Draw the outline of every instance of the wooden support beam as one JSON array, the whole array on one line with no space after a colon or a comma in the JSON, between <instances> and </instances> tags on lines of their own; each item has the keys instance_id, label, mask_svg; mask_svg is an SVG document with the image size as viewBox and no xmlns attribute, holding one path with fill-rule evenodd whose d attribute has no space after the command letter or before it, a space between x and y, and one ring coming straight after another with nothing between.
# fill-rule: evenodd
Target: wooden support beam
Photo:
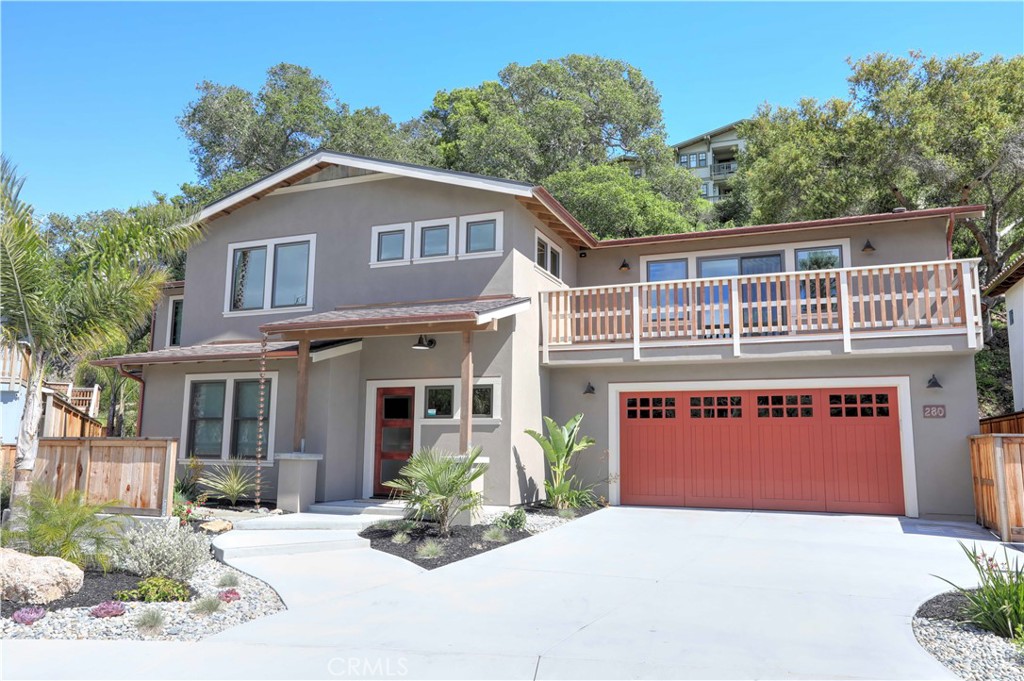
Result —
<instances>
[{"instance_id":1,"label":"wooden support beam","mask_svg":"<svg viewBox=\"0 0 1024 681\"><path fill-rule=\"evenodd\" d=\"M310 362L310 340L300 340L298 347L296 396L295 401L295 412L293 438L293 451L300 451L305 437L308 401L308 378Z\"/></svg>"},{"instance_id":2,"label":"wooden support beam","mask_svg":"<svg viewBox=\"0 0 1024 681\"><path fill-rule=\"evenodd\" d=\"M414 336L425 334L457 333L461 331L494 331L497 327L497 319L485 324L478 324L474 322L444 322L362 327L352 327L337 329L288 330L279 332L269 332L275 340L285 341L308 340L337 340L389 336Z\"/></svg>"},{"instance_id":3,"label":"wooden support beam","mask_svg":"<svg viewBox=\"0 0 1024 681\"><path fill-rule=\"evenodd\" d=\"M460 419L459 436L459 446L461 455L468 452L472 444L473 378L472 331L462 331L461 389Z\"/></svg>"}]
</instances>

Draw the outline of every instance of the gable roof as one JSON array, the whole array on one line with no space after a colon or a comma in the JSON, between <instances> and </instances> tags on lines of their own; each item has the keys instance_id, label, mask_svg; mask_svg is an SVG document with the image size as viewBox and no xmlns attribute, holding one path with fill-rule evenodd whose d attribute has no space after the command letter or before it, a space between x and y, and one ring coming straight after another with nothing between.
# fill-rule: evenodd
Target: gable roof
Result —
<instances>
[{"instance_id":1,"label":"gable roof","mask_svg":"<svg viewBox=\"0 0 1024 681\"><path fill-rule=\"evenodd\" d=\"M735 128L740 124L746 122L747 119L740 119L733 122L703 133L678 143L669 146L677 149L681 147L689 146L707 137L712 137L723 133Z\"/></svg>"},{"instance_id":2,"label":"gable roof","mask_svg":"<svg viewBox=\"0 0 1024 681\"><path fill-rule=\"evenodd\" d=\"M984 295L992 297L1003 295L1016 284L1024 279L1024 255L1009 265L993 279L988 288L985 290Z\"/></svg>"},{"instance_id":3,"label":"gable roof","mask_svg":"<svg viewBox=\"0 0 1024 681\"><path fill-rule=\"evenodd\" d=\"M345 166L370 172L419 179L505 194L513 196L539 219L573 246L593 247L598 240L586 229L542 187L526 183L464 172L447 170L403 162L383 160L322 149L316 151L257 181L207 205L199 214L197 220L208 223L229 214L245 205L259 200L277 190L291 186L331 166Z\"/></svg>"}]
</instances>

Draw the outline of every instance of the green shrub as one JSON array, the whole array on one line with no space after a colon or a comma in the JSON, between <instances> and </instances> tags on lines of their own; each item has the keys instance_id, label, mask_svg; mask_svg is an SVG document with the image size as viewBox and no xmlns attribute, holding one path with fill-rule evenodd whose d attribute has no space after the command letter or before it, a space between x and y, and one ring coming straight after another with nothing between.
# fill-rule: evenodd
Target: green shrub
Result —
<instances>
[{"instance_id":1,"label":"green shrub","mask_svg":"<svg viewBox=\"0 0 1024 681\"><path fill-rule=\"evenodd\" d=\"M193 531L189 526L170 526L153 523L132 528L124 533L125 543L115 552L115 564L119 569L145 578L159 576L180 580L190 579L198 567L211 559L210 540L207 535Z\"/></svg>"},{"instance_id":2,"label":"green shrub","mask_svg":"<svg viewBox=\"0 0 1024 681\"><path fill-rule=\"evenodd\" d=\"M557 513L558 517L565 519L573 519L577 516L573 508L562 508Z\"/></svg>"},{"instance_id":3,"label":"green shrub","mask_svg":"<svg viewBox=\"0 0 1024 681\"><path fill-rule=\"evenodd\" d=\"M525 528L527 521L527 516L524 508L518 506L516 509L503 513L494 521L494 525L500 528L510 530L521 530Z\"/></svg>"},{"instance_id":4,"label":"green shrub","mask_svg":"<svg viewBox=\"0 0 1024 681\"><path fill-rule=\"evenodd\" d=\"M473 512L482 505L482 494L471 489L471 484L485 473L486 465L475 465L482 450L478 446L464 456L455 456L437 449L426 448L416 452L399 472L400 477L396 480L383 483L399 492L413 517L418 520L431 519L438 523L441 536L449 536L452 522L460 512Z\"/></svg>"},{"instance_id":5,"label":"green shrub","mask_svg":"<svg viewBox=\"0 0 1024 681\"><path fill-rule=\"evenodd\" d=\"M961 547L977 572L980 584L977 589L967 589L960 587L941 577L964 595L968 602L963 614L972 624L1012 640L1024 626L1024 566L1015 559L1011 562L1007 549L1003 548L1003 563L975 548L969 549L961 542Z\"/></svg>"},{"instance_id":6,"label":"green shrub","mask_svg":"<svg viewBox=\"0 0 1024 681\"><path fill-rule=\"evenodd\" d=\"M8 473L6 469L0 471L0 511L10 507L11 499L11 495L13 484L13 475L9 473Z\"/></svg>"},{"instance_id":7,"label":"green shrub","mask_svg":"<svg viewBox=\"0 0 1024 681\"><path fill-rule=\"evenodd\" d=\"M154 635L160 633L164 626L166 621L164 614L158 608L148 608L144 610L135 618L134 623L137 629L145 635Z\"/></svg>"},{"instance_id":8,"label":"green shrub","mask_svg":"<svg viewBox=\"0 0 1024 681\"><path fill-rule=\"evenodd\" d=\"M392 544L401 545L408 544L411 540L410 536L407 532L399 531L392 535L390 540Z\"/></svg>"},{"instance_id":9,"label":"green shrub","mask_svg":"<svg viewBox=\"0 0 1024 681\"><path fill-rule=\"evenodd\" d=\"M112 516L101 516L113 502L106 504L88 504L82 491L72 490L59 500L46 486L33 485L28 500L20 502L22 511L17 514L16 526L3 530L2 544L38 556L57 556L82 568L97 567L105 571L110 570L113 552L123 543L120 520Z\"/></svg>"},{"instance_id":10,"label":"green shrub","mask_svg":"<svg viewBox=\"0 0 1024 681\"><path fill-rule=\"evenodd\" d=\"M550 469L550 480L546 479L544 483L548 504L557 509L573 508L596 505L594 496L589 488L583 488L577 483L576 476L571 473L574 456L595 444L595 439L586 436L580 437L579 429L583 414L577 414L562 427L550 417L543 417L548 433L546 437L533 430L524 431L540 444Z\"/></svg>"},{"instance_id":11,"label":"green shrub","mask_svg":"<svg viewBox=\"0 0 1024 681\"><path fill-rule=\"evenodd\" d=\"M216 585L220 588L236 587L239 586L240 581L237 575L232 571L221 576Z\"/></svg>"},{"instance_id":12,"label":"green shrub","mask_svg":"<svg viewBox=\"0 0 1024 681\"><path fill-rule=\"evenodd\" d=\"M161 602L186 601L192 596L188 585L180 581L163 577L151 577L138 582L135 589L119 591L115 593L115 600L122 601Z\"/></svg>"},{"instance_id":13,"label":"green shrub","mask_svg":"<svg viewBox=\"0 0 1024 681\"><path fill-rule=\"evenodd\" d=\"M223 603L217 596L209 596L198 600L192 607L192 612L201 615L209 615L217 612L223 607Z\"/></svg>"},{"instance_id":14,"label":"green shrub","mask_svg":"<svg viewBox=\"0 0 1024 681\"><path fill-rule=\"evenodd\" d=\"M508 538L504 530L500 527L494 526L496 527L491 527L484 531L481 538L485 541L497 543L504 543L508 541Z\"/></svg>"},{"instance_id":15,"label":"green shrub","mask_svg":"<svg viewBox=\"0 0 1024 681\"><path fill-rule=\"evenodd\" d=\"M232 507L236 506L239 499L250 497L255 490L255 480L253 472L250 468L244 467L237 459L227 464L217 464L211 467L214 469L200 477L198 482L209 489L212 496L227 500Z\"/></svg>"},{"instance_id":16,"label":"green shrub","mask_svg":"<svg viewBox=\"0 0 1024 681\"><path fill-rule=\"evenodd\" d=\"M200 496L199 481L203 477L204 463L198 458L192 455L189 459L184 471L181 476L176 478L174 488L176 503L181 498L182 502L188 501L197 502Z\"/></svg>"},{"instance_id":17,"label":"green shrub","mask_svg":"<svg viewBox=\"0 0 1024 681\"><path fill-rule=\"evenodd\" d=\"M444 555L444 548L438 541L431 539L427 539L420 544L416 549L416 557L423 559L433 559L441 557Z\"/></svg>"}]
</instances>

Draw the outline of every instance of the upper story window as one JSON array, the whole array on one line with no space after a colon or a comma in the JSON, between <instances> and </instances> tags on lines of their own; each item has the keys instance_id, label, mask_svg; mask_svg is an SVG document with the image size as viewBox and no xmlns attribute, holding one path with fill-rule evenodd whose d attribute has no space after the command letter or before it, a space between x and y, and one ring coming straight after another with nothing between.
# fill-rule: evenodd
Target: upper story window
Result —
<instances>
[{"instance_id":1,"label":"upper story window","mask_svg":"<svg viewBox=\"0 0 1024 681\"><path fill-rule=\"evenodd\" d=\"M688 278L688 261L684 258L674 258L670 259L648 260L646 264L646 269L647 281L652 282L682 280Z\"/></svg>"},{"instance_id":2,"label":"upper story window","mask_svg":"<svg viewBox=\"0 0 1024 681\"><path fill-rule=\"evenodd\" d=\"M444 218L446 219L417 221L415 227L414 259L426 261L433 260L450 260L454 258L456 247L457 218Z\"/></svg>"},{"instance_id":3,"label":"upper story window","mask_svg":"<svg viewBox=\"0 0 1024 681\"><path fill-rule=\"evenodd\" d=\"M175 346L180 346L181 330L182 324L183 296L174 296L169 298L168 334L166 346L170 347Z\"/></svg>"},{"instance_id":4,"label":"upper story window","mask_svg":"<svg viewBox=\"0 0 1024 681\"><path fill-rule=\"evenodd\" d=\"M678 164L683 167L689 167L688 160L688 155L684 154L680 154L678 158Z\"/></svg>"},{"instance_id":5,"label":"upper story window","mask_svg":"<svg viewBox=\"0 0 1024 681\"><path fill-rule=\"evenodd\" d=\"M315 245L315 235L286 237L229 245L229 278L225 313L253 313L272 310L286 311L311 307Z\"/></svg>"},{"instance_id":6,"label":"upper story window","mask_svg":"<svg viewBox=\"0 0 1024 681\"><path fill-rule=\"evenodd\" d=\"M700 278L748 275L754 275L781 272L783 271L783 255L778 253L756 254L748 255L704 258L699 260Z\"/></svg>"},{"instance_id":7,"label":"upper story window","mask_svg":"<svg viewBox=\"0 0 1024 681\"><path fill-rule=\"evenodd\" d=\"M374 226L372 230L371 265L404 265L409 263L411 259L411 235L412 223L398 223L398 224Z\"/></svg>"},{"instance_id":8,"label":"upper story window","mask_svg":"<svg viewBox=\"0 0 1024 681\"><path fill-rule=\"evenodd\" d=\"M503 212L494 212L460 217L461 234L460 257L467 258L501 255L503 248L502 244L503 234Z\"/></svg>"},{"instance_id":9,"label":"upper story window","mask_svg":"<svg viewBox=\"0 0 1024 681\"><path fill-rule=\"evenodd\" d=\"M801 271L814 270L834 269L841 268L843 263L841 246L827 246L823 247L799 249L795 250L796 269Z\"/></svg>"},{"instance_id":10,"label":"upper story window","mask_svg":"<svg viewBox=\"0 0 1024 681\"><path fill-rule=\"evenodd\" d=\"M551 241L545 237L538 233L536 237L536 252L535 261L538 266L555 277L561 279L561 270L562 250Z\"/></svg>"},{"instance_id":11,"label":"upper story window","mask_svg":"<svg viewBox=\"0 0 1024 681\"><path fill-rule=\"evenodd\" d=\"M693 153L689 155L689 166L692 167L698 167L697 165L697 161L698 155L695 153Z\"/></svg>"},{"instance_id":12,"label":"upper story window","mask_svg":"<svg viewBox=\"0 0 1024 681\"><path fill-rule=\"evenodd\" d=\"M707 152L702 152L698 154L698 163L699 167L707 167Z\"/></svg>"}]
</instances>

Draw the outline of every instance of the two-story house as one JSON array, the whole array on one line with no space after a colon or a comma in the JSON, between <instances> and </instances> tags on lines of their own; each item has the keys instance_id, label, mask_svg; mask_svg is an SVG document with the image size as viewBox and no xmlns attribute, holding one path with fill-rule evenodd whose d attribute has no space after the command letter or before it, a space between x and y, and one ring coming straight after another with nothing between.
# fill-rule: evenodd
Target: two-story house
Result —
<instances>
[{"instance_id":1,"label":"two-story house","mask_svg":"<svg viewBox=\"0 0 1024 681\"><path fill-rule=\"evenodd\" d=\"M744 121L740 120L717 128L672 145L677 163L699 178L701 182L701 195L710 201L717 202L732 192L732 179L738 169L738 156L745 146L738 134L737 126Z\"/></svg>"},{"instance_id":2,"label":"two-story house","mask_svg":"<svg viewBox=\"0 0 1024 681\"><path fill-rule=\"evenodd\" d=\"M275 454L301 450L323 454L317 477L317 499L327 501L381 496L406 459L420 447L435 446L457 452L478 444L490 463L483 487L487 504L510 506L542 496L545 461L525 429L541 429L543 414L561 421L583 411L585 431L598 445L581 458L582 476L613 504L731 507L899 514L968 514L973 506L964 438L977 429L973 355L979 346L979 299L975 262L951 259L950 236L957 221L981 216L982 206L956 207L600 242L540 186L321 150L205 208L206 238L189 252L183 287L170 290L156 311L153 351L102 360L145 381L142 434L181 438L181 455L216 461L253 459L260 433L260 400L264 400L265 465L275 466Z\"/></svg>"}]
</instances>

